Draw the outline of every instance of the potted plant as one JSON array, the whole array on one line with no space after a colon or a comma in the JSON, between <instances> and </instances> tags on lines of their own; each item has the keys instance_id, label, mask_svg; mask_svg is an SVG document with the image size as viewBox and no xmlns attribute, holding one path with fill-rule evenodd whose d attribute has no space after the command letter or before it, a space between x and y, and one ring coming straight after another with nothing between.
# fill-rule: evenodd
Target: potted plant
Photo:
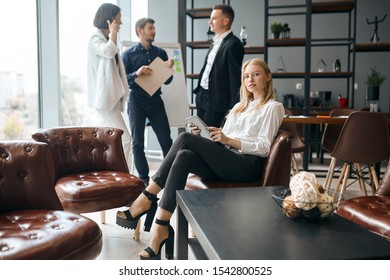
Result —
<instances>
[{"instance_id":1,"label":"potted plant","mask_svg":"<svg viewBox=\"0 0 390 280\"><path fill-rule=\"evenodd\" d=\"M370 69L371 69L366 81L367 87L366 100L379 100L379 89L381 85L384 81L385 77L381 75L379 71L376 70L376 67L370 67Z\"/></svg>"},{"instance_id":2,"label":"potted plant","mask_svg":"<svg viewBox=\"0 0 390 280\"><path fill-rule=\"evenodd\" d=\"M283 28L283 24L279 21L274 21L276 22L272 22L270 26L270 29L273 34L274 38L277 39L280 37L280 33L282 32L284 27Z\"/></svg>"}]
</instances>

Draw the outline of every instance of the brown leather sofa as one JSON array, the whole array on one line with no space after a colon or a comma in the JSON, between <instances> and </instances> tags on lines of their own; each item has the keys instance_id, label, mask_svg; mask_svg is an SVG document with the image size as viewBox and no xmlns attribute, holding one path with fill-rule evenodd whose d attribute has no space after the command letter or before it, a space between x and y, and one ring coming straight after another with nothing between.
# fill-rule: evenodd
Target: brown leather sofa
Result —
<instances>
[{"instance_id":1,"label":"brown leather sofa","mask_svg":"<svg viewBox=\"0 0 390 280\"><path fill-rule=\"evenodd\" d=\"M364 227L369 230L390 240L390 160L383 177L376 195L357 197L340 202L336 213L345 218Z\"/></svg>"},{"instance_id":2,"label":"brown leather sofa","mask_svg":"<svg viewBox=\"0 0 390 280\"><path fill-rule=\"evenodd\" d=\"M0 142L0 260L13 259L94 259L100 254L102 246L102 233L99 227L94 221L74 213L64 211L54 189L54 179L51 159L47 154L47 144L25 141L11 141L7 142Z\"/></svg>"},{"instance_id":3,"label":"brown leather sofa","mask_svg":"<svg viewBox=\"0 0 390 280\"><path fill-rule=\"evenodd\" d=\"M141 179L129 173L128 167L124 156L121 139L123 131L119 129L107 127L58 127L54 128L41 129L32 134L32 138L37 141L47 143L52 156L54 164L55 184L55 189L65 210L77 213L86 213L100 211L125 206L134 201L140 194L144 190L145 186Z\"/></svg>"},{"instance_id":4,"label":"brown leather sofa","mask_svg":"<svg viewBox=\"0 0 390 280\"><path fill-rule=\"evenodd\" d=\"M262 174L259 174L259 180L253 182L237 183L217 181L206 181L193 174L190 174L187 180L186 189L190 189L194 190L212 188L235 188L244 187L267 186L283 186L288 187L290 180L291 156L291 138L294 136L290 133L285 131L279 131L279 132L270 150L270 152L263 169Z\"/></svg>"}]
</instances>

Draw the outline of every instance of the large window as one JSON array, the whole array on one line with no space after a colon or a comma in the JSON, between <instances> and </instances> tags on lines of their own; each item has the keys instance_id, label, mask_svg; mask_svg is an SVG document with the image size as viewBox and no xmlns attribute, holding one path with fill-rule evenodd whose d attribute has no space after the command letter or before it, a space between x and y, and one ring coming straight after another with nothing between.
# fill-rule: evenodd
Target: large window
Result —
<instances>
[{"instance_id":1,"label":"large window","mask_svg":"<svg viewBox=\"0 0 390 280\"><path fill-rule=\"evenodd\" d=\"M31 132L38 128L39 123L38 118L39 114L38 99L38 79L37 54L36 1L13 1L0 1L0 21L2 28L2 40L0 46L0 140L27 139L31 140Z\"/></svg>"},{"instance_id":2,"label":"large window","mask_svg":"<svg viewBox=\"0 0 390 280\"><path fill-rule=\"evenodd\" d=\"M31 140L31 133L41 125L47 125L46 119L51 117L53 112L60 112L60 120L51 121L49 125L82 125L89 124L94 117L93 111L88 109L87 100L87 50L88 40L94 29L93 24L93 18L99 6L105 2L123 5L122 10L122 21L126 21L122 27L126 36L122 36L123 40L129 40L132 27L130 22L131 4L135 5L136 1L126 0L90 0L86 1L70 0L58 0L59 42L61 86L60 95L60 104L47 97L53 95L57 96L54 83L49 86L49 90L43 91L44 98L39 102L38 52L37 22L50 24L45 20L37 21L37 1L8 0L0 2L0 22L3 27L2 36L3 40L0 46L0 140ZM41 1L41 7L49 8L56 7L53 2ZM142 14L144 14L146 0L138 0L137 5L143 4ZM41 87L46 88L47 79L40 79L43 81ZM48 49L57 57L57 49ZM47 67L47 58L42 64L43 68ZM41 45L47 44L47 40L42 40ZM56 10L51 11L54 15ZM40 108L40 104L45 108Z\"/></svg>"}]
</instances>

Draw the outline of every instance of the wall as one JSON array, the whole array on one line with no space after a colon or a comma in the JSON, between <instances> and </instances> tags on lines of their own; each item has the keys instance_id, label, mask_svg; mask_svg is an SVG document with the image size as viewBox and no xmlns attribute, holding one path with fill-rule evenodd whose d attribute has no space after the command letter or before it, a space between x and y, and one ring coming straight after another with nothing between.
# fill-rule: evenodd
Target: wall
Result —
<instances>
[{"instance_id":1,"label":"wall","mask_svg":"<svg viewBox=\"0 0 390 280\"><path fill-rule=\"evenodd\" d=\"M178 28L178 7L177 0L165 0L161 1L155 0L149 0L149 7L148 5L149 16L155 20L156 34L155 40L159 42L178 42L178 34L177 36Z\"/></svg>"},{"instance_id":2,"label":"wall","mask_svg":"<svg viewBox=\"0 0 390 280\"><path fill-rule=\"evenodd\" d=\"M358 88L355 92L355 108L359 109L366 106L365 101L365 82L370 66L375 66L387 78L381 87L380 102L381 111L390 111L390 61L390 52L382 52L378 53L356 53L356 81ZM264 0L229 0L235 11L236 16L233 26L233 32L238 36L242 25L247 27L248 38L248 45L264 45ZM373 26L366 23L366 18L373 20L376 14L380 20L386 13L388 17L379 26L379 32L380 42L390 42L390 33L385 31L390 29L390 2L386 0L357 0L357 34L356 39L357 43L369 43L373 30ZM150 16L156 20L157 34L156 40L163 42L174 42L178 40L178 19L177 12L178 0L149 0L149 6ZM347 14L327 14L314 16L312 30L313 38L346 36ZM304 52L303 47L293 47L291 48L275 48L270 50L268 63L271 69L275 70L280 55L282 55L287 71L303 71L304 65ZM341 59L342 71L347 64L347 53L345 48L335 47L330 48L316 47L312 52L312 71L316 71L318 61L322 58L326 63L328 69L332 69L332 64L336 58ZM345 96L346 82L342 79L317 79L312 81L311 91L318 91L323 90L332 91L332 104L338 106L337 95ZM303 96L303 90L296 90L295 83L303 83L302 79L282 79L274 81L279 100L282 101L283 94L292 93L298 96ZM274 17L290 24L292 37L304 37L305 31L305 22L302 16L291 16L287 17ZM195 20L195 29L194 40L205 40L207 37L206 33L208 29L207 19ZM194 63L195 72L199 72L207 50L196 50L196 59ZM222 3L222 1L212 0L194 0L195 8L208 7ZM269 0L272 5L300 3L305 4L305 0ZM263 58L263 55L246 55L244 60L250 59L255 56ZM187 32L190 32L190 20L187 16ZM312 2L322 2L326 0L315 0Z\"/></svg>"}]
</instances>

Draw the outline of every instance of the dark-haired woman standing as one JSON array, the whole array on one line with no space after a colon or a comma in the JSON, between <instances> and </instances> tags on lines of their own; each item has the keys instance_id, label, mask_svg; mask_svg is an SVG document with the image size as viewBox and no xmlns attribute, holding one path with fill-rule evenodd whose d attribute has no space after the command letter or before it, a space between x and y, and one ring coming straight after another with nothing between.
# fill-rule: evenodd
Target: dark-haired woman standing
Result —
<instances>
[{"instance_id":1,"label":"dark-haired woman standing","mask_svg":"<svg viewBox=\"0 0 390 280\"><path fill-rule=\"evenodd\" d=\"M105 3L100 6L96 13L93 24L97 28L90 38L88 48L88 92L89 106L96 109L106 126L121 128L124 132L122 136L122 142L127 163L129 168L131 168L131 137L123 117L122 113L125 107L129 93L129 89L122 59L117 46L117 36L122 23L121 18L121 11L119 7L113 4Z\"/></svg>"}]
</instances>

